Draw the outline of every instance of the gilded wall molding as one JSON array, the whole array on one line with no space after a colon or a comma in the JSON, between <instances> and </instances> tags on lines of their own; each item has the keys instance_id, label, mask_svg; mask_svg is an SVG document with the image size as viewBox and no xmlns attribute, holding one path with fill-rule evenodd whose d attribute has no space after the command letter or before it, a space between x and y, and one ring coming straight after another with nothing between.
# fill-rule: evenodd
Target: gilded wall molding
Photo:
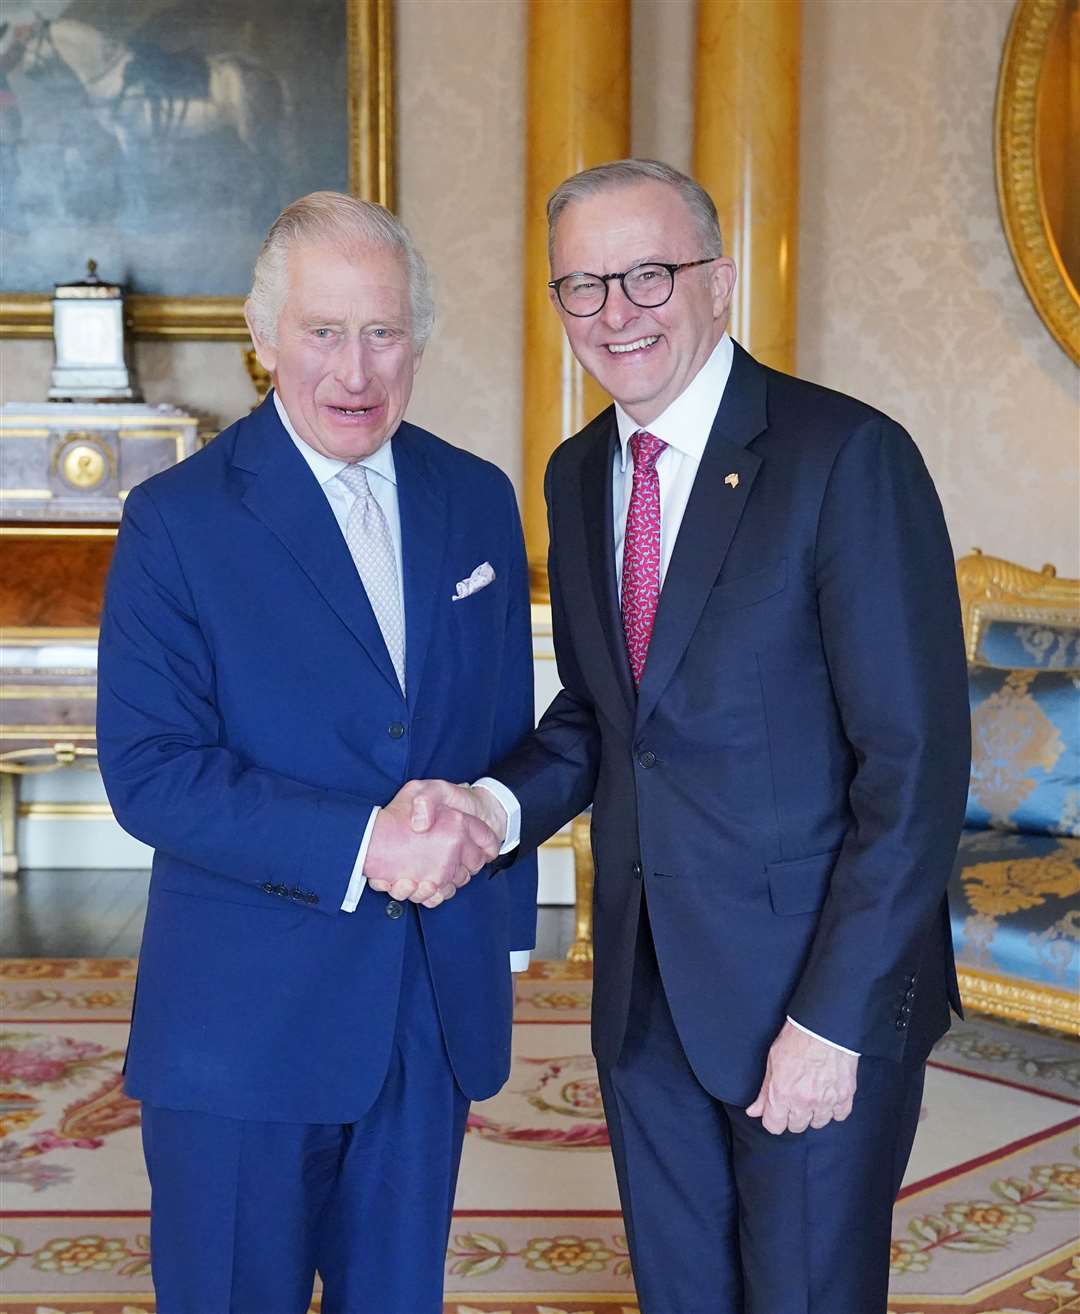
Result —
<instances>
[{"instance_id":1,"label":"gilded wall molding","mask_svg":"<svg viewBox=\"0 0 1080 1314\"><path fill-rule=\"evenodd\" d=\"M1017 270L1028 294L1050 332L1074 362L1080 365L1080 300L1051 239L1038 176L1037 123L1039 77L1054 24L1065 6L1066 0L1018 0L1003 53L995 113L995 157L998 197L1003 226Z\"/></svg>"}]
</instances>

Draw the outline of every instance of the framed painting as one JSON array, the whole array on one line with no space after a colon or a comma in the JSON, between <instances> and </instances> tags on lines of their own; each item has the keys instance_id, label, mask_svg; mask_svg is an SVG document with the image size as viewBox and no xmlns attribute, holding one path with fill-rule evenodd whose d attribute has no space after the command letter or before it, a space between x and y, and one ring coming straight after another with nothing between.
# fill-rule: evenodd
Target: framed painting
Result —
<instances>
[{"instance_id":1,"label":"framed painting","mask_svg":"<svg viewBox=\"0 0 1080 1314\"><path fill-rule=\"evenodd\" d=\"M110 0L4 0L0 20L0 235L0 337L50 336L52 284L82 279L88 258L95 259L103 279L125 283L131 332L140 337L245 339L242 305L258 245L276 214L292 199L320 187L346 191L394 206L392 0L141 0L135 5Z\"/></svg>"}]
</instances>

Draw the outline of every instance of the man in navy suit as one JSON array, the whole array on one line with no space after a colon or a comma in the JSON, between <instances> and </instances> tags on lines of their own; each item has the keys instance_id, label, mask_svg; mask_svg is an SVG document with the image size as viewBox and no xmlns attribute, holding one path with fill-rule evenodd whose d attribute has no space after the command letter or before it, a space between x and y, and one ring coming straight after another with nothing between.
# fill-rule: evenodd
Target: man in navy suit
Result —
<instances>
[{"instance_id":1,"label":"man in navy suit","mask_svg":"<svg viewBox=\"0 0 1080 1314\"><path fill-rule=\"evenodd\" d=\"M153 1270L159 1314L303 1314L319 1270L325 1314L434 1314L441 1309L445 1248L468 1102L497 1092L508 1074L512 990L510 953L533 945L536 871L533 858L469 882L500 850L489 829L473 818L445 810L424 835L411 829L408 780L421 774L471 780L533 725L531 641L524 550L514 492L501 472L402 419L433 317L429 277L406 229L382 207L325 191L298 200L275 221L259 255L246 314L259 357L276 384L266 401L187 461L137 487L128 498L111 571L101 634L98 739L103 778L120 824L155 849L128 1064L127 1092L143 1102L144 1147L152 1189Z\"/></svg>"},{"instance_id":2,"label":"man in navy suit","mask_svg":"<svg viewBox=\"0 0 1080 1314\"><path fill-rule=\"evenodd\" d=\"M593 1037L639 1298L646 1314L885 1314L891 1211L916 1130L926 1056L959 1004L944 896L964 811L969 753L965 667L952 554L936 492L913 442L895 422L865 404L759 365L726 334L736 268L723 254L714 203L693 180L658 162L634 160L603 165L567 180L549 201L551 296L576 357L616 403L557 449L547 470L552 615L562 689L533 735L493 769L485 792L430 782L413 800L420 826L445 802L469 807L528 851L591 802L595 879Z\"/></svg>"}]
</instances>

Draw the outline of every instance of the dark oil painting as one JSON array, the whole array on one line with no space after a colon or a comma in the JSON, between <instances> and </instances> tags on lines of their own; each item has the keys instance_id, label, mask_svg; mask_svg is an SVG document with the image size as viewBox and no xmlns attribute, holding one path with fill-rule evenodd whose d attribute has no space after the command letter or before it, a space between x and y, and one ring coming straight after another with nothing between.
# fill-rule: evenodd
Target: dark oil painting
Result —
<instances>
[{"instance_id":1,"label":"dark oil painting","mask_svg":"<svg viewBox=\"0 0 1080 1314\"><path fill-rule=\"evenodd\" d=\"M124 282L135 292L168 297L239 296L247 292L254 253L270 222L286 202L316 188L348 189L346 0L4 0L0 7L0 284L5 292L47 292L54 283L80 279L91 256L105 279Z\"/></svg>"}]
</instances>

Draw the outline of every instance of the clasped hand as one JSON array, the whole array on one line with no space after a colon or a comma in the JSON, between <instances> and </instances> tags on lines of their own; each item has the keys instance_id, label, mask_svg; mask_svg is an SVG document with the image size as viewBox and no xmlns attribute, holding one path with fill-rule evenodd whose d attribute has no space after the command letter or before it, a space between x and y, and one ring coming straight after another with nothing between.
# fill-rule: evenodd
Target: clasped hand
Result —
<instances>
[{"instance_id":1,"label":"clasped hand","mask_svg":"<svg viewBox=\"0 0 1080 1314\"><path fill-rule=\"evenodd\" d=\"M488 791L436 780L409 782L376 816L363 871L371 888L402 901L412 901L433 909L450 898L498 854L506 831L506 813Z\"/></svg>"},{"instance_id":2,"label":"clasped hand","mask_svg":"<svg viewBox=\"0 0 1080 1314\"><path fill-rule=\"evenodd\" d=\"M832 1121L843 1121L851 1114L857 1084L858 1057L836 1047L786 1022L769 1050L765 1077L757 1097L746 1111L749 1116L761 1119L765 1129L776 1136L788 1130L799 1134L809 1128L820 1129Z\"/></svg>"}]
</instances>

